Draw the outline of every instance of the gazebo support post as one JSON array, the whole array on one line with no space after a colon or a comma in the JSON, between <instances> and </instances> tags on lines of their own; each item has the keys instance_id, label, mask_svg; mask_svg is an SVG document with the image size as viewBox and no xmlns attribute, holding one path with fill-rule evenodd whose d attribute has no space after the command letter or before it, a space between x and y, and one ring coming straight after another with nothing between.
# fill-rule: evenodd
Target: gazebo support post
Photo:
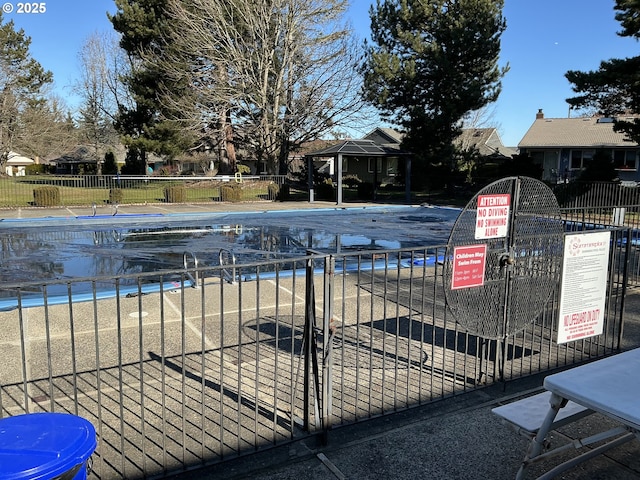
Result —
<instances>
[{"instance_id":1,"label":"gazebo support post","mask_svg":"<svg viewBox=\"0 0 640 480\"><path fill-rule=\"evenodd\" d=\"M338 153L336 158L337 166L336 172L337 176L337 205L342 205L342 175L343 177L342 153Z\"/></svg>"},{"instance_id":2,"label":"gazebo support post","mask_svg":"<svg viewBox=\"0 0 640 480\"><path fill-rule=\"evenodd\" d=\"M309 197L309 203L314 203L314 195L313 172L313 157L309 156L307 156L306 158L305 156L307 163L308 177Z\"/></svg>"}]
</instances>

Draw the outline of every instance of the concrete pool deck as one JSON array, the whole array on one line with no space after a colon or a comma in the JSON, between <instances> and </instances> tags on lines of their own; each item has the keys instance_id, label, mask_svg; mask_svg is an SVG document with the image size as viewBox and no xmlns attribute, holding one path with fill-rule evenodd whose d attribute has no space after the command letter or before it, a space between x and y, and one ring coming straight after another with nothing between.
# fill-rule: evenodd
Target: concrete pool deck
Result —
<instances>
[{"instance_id":1,"label":"concrete pool deck","mask_svg":"<svg viewBox=\"0 0 640 480\"><path fill-rule=\"evenodd\" d=\"M295 202L268 202L211 203L203 204L154 204L118 205L116 216L124 214L128 215L135 214L143 215L154 214L172 215L202 213L256 212L265 211L319 209L337 209L391 206L398 207L402 204L364 203L345 203L338 205L334 202L317 201L312 203L307 201ZM5 209L0 209L0 219L61 218L81 216L90 216L94 214L92 206L79 206L77 207L40 207ZM115 210L111 205L96 206L95 214L100 216L113 215Z\"/></svg>"},{"instance_id":2,"label":"concrete pool deck","mask_svg":"<svg viewBox=\"0 0 640 480\"><path fill-rule=\"evenodd\" d=\"M476 391L360 424L339 428L330 433L329 445L324 447L309 439L198 472L172 477L176 480L237 480L241 479L264 480L383 479L387 480L438 479L513 479L526 452L529 441L500 421L490 410L495 407L541 391L545 373ZM556 477L569 480L627 480L640 479L640 442L636 440L611 450ZM552 432L551 441L555 446L610 428L613 422L598 414L594 414ZM625 310L625 335L622 346L626 350L640 347L640 291L632 289L628 295ZM565 454L529 468L527 478L536 478L561 462L576 455L576 450L571 449Z\"/></svg>"},{"instance_id":3,"label":"concrete pool deck","mask_svg":"<svg viewBox=\"0 0 640 480\"><path fill-rule=\"evenodd\" d=\"M524 455L528 442L497 419L490 409L541 389L543 374L534 376L462 395L421 407L355 425L338 428L331 432L329 446L323 447L308 439L214 466L208 469L172 477L180 480L245 479L267 480L276 479L315 480L336 478L361 479L502 479L513 478ZM118 213L135 214L163 213L172 214L201 212L220 213L229 212L377 206L382 204L345 204L339 207L333 202L261 202L255 203L191 205L123 205L118 208ZM610 451L563 474L562 479L640 479L640 443L636 441ZM627 296L623 349L640 347L640 292L634 289ZM22 219L89 215L93 213L90 207L50 208L0 210L0 218ZM593 415L553 433L555 442L563 442L608 425L609 421L597 415ZM558 462L552 459L530 470L529 478L540 475ZM112 207L104 206L97 209L97 215L109 215Z\"/></svg>"}]
</instances>

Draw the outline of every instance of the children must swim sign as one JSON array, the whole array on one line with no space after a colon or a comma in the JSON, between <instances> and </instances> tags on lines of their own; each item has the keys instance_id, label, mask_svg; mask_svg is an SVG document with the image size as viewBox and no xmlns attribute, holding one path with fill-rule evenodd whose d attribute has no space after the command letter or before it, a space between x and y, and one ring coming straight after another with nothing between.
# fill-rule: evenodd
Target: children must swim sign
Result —
<instances>
[{"instance_id":1,"label":"children must swim sign","mask_svg":"<svg viewBox=\"0 0 640 480\"><path fill-rule=\"evenodd\" d=\"M477 201L477 212L475 234L475 239L482 239L501 238L506 237L508 232L511 198L511 194L493 194L489 195L479 195Z\"/></svg>"}]
</instances>

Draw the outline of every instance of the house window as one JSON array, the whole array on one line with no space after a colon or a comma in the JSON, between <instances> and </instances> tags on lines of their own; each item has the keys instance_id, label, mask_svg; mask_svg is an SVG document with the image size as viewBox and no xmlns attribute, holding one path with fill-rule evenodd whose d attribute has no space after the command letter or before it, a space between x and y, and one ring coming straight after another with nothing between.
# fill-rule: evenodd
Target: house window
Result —
<instances>
[{"instance_id":1,"label":"house window","mask_svg":"<svg viewBox=\"0 0 640 480\"><path fill-rule=\"evenodd\" d=\"M398 159L396 158L391 158L387 159L387 175L392 176L394 176L398 174Z\"/></svg>"},{"instance_id":2,"label":"house window","mask_svg":"<svg viewBox=\"0 0 640 480\"><path fill-rule=\"evenodd\" d=\"M348 172L348 157L343 156L342 159L342 172Z\"/></svg>"},{"instance_id":3,"label":"house window","mask_svg":"<svg viewBox=\"0 0 640 480\"><path fill-rule=\"evenodd\" d=\"M378 173L382 173L382 159L381 157L373 158L369 157L371 158L368 158L368 173L373 173L374 171L374 165Z\"/></svg>"},{"instance_id":4,"label":"house window","mask_svg":"<svg viewBox=\"0 0 640 480\"><path fill-rule=\"evenodd\" d=\"M637 156L637 151L633 150L614 150L613 154L614 162L615 169L620 170L636 170L637 168L636 162Z\"/></svg>"},{"instance_id":5,"label":"house window","mask_svg":"<svg viewBox=\"0 0 640 480\"><path fill-rule=\"evenodd\" d=\"M593 158L594 154L594 150L572 150L571 155L570 168L573 170L580 170L584 169L587 165Z\"/></svg>"}]
</instances>

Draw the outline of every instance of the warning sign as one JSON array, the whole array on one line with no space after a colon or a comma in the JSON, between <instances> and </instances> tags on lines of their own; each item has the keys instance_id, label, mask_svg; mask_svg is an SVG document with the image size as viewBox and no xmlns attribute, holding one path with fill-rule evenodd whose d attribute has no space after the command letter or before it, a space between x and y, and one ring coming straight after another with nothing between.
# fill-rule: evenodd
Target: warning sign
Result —
<instances>
[{"instance_id":1,"label":"warning sign","mask_svg":"<svg viewBox=\"0 0 640 480\"><path fill-rule=\"evenodd\" d=\"M463 246L454 248L454 257L452 263L452 282L451 289L459 289L480 286L484 285L484 281L487 247L485 243L478 245Z\"/></svg>"},{"instance_id":2,"label":"warning sign","mask_svg":"<svg viewBox=\"0 0 640 480\"><path fill-rule=\"evenodd\" d=\"M475 239L486 239L506 237L508 232L511 198L510 194L494 194L492 195L479 195L477 203L477 211L475 235Z\"/></svg>"},{"instance_id":3,"label":"warning sign","mask_svg":"<svg viewBox=\"0 0 640 480\"><path fill-rule=\"evenodd\" d=\"M574 341L601 334L603 331L610 244L610 231L570 235L566 236L564 253L559 312L560 316L558 324L558 344Z\"/></svg>"}]
</instances>

